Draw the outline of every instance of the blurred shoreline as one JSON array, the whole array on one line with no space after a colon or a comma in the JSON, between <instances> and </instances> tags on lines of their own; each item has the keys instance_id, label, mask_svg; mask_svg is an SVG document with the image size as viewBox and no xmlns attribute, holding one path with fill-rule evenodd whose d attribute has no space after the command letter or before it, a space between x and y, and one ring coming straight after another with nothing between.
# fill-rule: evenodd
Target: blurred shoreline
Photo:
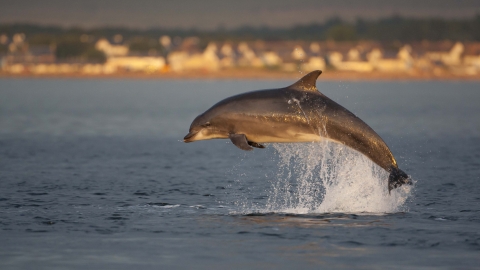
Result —
<instances>
[{"instance_id":1,"label":"blurred shoreline","mask_svg":"<svg viewBox=\"0 0 480 270\"><path fill-rule=\"evenodd\" d=\"M5 72L0 72L0 79L9 78L44 78L53 79L57 78L68 79L170 79L174 80L193 79L207 80L218 79L278 79L298 79L309 72L289 72L273 70L257 69L230 69L232 70L210 71L167 72L144 73L146 72L120 72L109 74L62 73L48 74L18 73L13 74ZM480 81L480 76L458 75L447 72L439 73L397 73L371 72L365 73L349 71L324 70L320 78L322 80L336 80L359 81L387 81L392 80L396 81L421 80L453 80Z\"/></svg>"}]
</instances>

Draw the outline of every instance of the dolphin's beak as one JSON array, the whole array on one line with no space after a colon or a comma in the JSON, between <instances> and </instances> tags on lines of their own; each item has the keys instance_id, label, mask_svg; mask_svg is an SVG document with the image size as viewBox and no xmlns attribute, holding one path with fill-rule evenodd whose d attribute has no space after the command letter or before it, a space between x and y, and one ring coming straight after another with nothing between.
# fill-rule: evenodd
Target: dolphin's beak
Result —
<instances>
[{"instance_id":1,"label":"dolphin's beak","mask_svg":"<svg viewBox=\"0 0 480 270\"><path fill-rule=\"evenodd\" d=\"M197 131L190 131L184 138L184 142L186 143L193 142L192 138L199 132Z\"/></svg>"}]
</instances>

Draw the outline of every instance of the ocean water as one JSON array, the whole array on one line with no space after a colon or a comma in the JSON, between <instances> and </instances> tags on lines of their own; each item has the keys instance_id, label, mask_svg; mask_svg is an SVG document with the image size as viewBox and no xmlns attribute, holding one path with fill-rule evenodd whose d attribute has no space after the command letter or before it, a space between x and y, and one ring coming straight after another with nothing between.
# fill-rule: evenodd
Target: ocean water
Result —
<instances>
[{"instance_id":1,"label":"ocean water","mask_svg":"<svg viewBox=\"0 0 480 270\"><path fill-rule=\"evenodd\" d=\"M185 144L182 140L194 118L221 99L241 92L286 86L293 81L255 80L142 80L0 79L0 269L319 269L323 268L368 269L479 269L480 258L480 83L455 81L385 82L358 82L324 81L320 78L316 85L322 92L353 112L371 126L389 145L401 168L412 177L415 185L395 189L389 196L386 185L387 174L357 152L333 143L269 144L266 149L243 152L224 139Z\"/></svg>"}]
</instances>

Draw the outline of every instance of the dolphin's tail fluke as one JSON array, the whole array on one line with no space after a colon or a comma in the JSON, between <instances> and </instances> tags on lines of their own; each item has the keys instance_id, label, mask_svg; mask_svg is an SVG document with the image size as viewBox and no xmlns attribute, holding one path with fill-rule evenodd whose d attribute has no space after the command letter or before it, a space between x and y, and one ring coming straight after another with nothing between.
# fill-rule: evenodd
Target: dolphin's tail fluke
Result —
<instances>
[{"instance_id":1,"label":"dolphin's tail fluke","mask_svg":"<svg viewBox=\"0 0 480 270\"><path fill-rule=\"evenodd\" d=\"M412 182L408 175L404 172L398 168L392 166L389 177L388 182L388 186L389 192L390 194L391 190L401 186L404 184L412 185Z\"/></svg>"}]
</instances>

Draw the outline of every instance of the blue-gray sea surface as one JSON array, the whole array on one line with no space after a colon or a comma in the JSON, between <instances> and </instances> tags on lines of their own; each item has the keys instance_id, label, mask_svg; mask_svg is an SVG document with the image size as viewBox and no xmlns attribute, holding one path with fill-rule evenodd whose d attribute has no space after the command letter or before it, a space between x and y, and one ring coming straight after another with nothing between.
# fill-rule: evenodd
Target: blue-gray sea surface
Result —
<instances>
[{"instance_id":1,"label":"blue-gray sea surface","mask_svg":"<svg viewBox=\"0 0 480 270\"><path fill-rule=\"evenodd\" d=\"M307 144L267 145L267 149L243 152L224 139L185 144L182 140L195 117L223 98L249 90L284 87L293 81L231 80L152 80L0 79L0 269L319 269L323 268L398 269L477 269L480 265L480 82L396 82L352 82L322 81L321 77L317 84L322 92L353 112L371 126L389 145L401 168L411 176L415 184L388 195L383 182L376 188L371 184L383 179L365 159L330 144L319 147ZM342 177L333 176L330 166L349 171L345 177L351 180L346 186ZM326 186L325 177L336 178L336 190Z\"/></svg>"}]
</instances>

